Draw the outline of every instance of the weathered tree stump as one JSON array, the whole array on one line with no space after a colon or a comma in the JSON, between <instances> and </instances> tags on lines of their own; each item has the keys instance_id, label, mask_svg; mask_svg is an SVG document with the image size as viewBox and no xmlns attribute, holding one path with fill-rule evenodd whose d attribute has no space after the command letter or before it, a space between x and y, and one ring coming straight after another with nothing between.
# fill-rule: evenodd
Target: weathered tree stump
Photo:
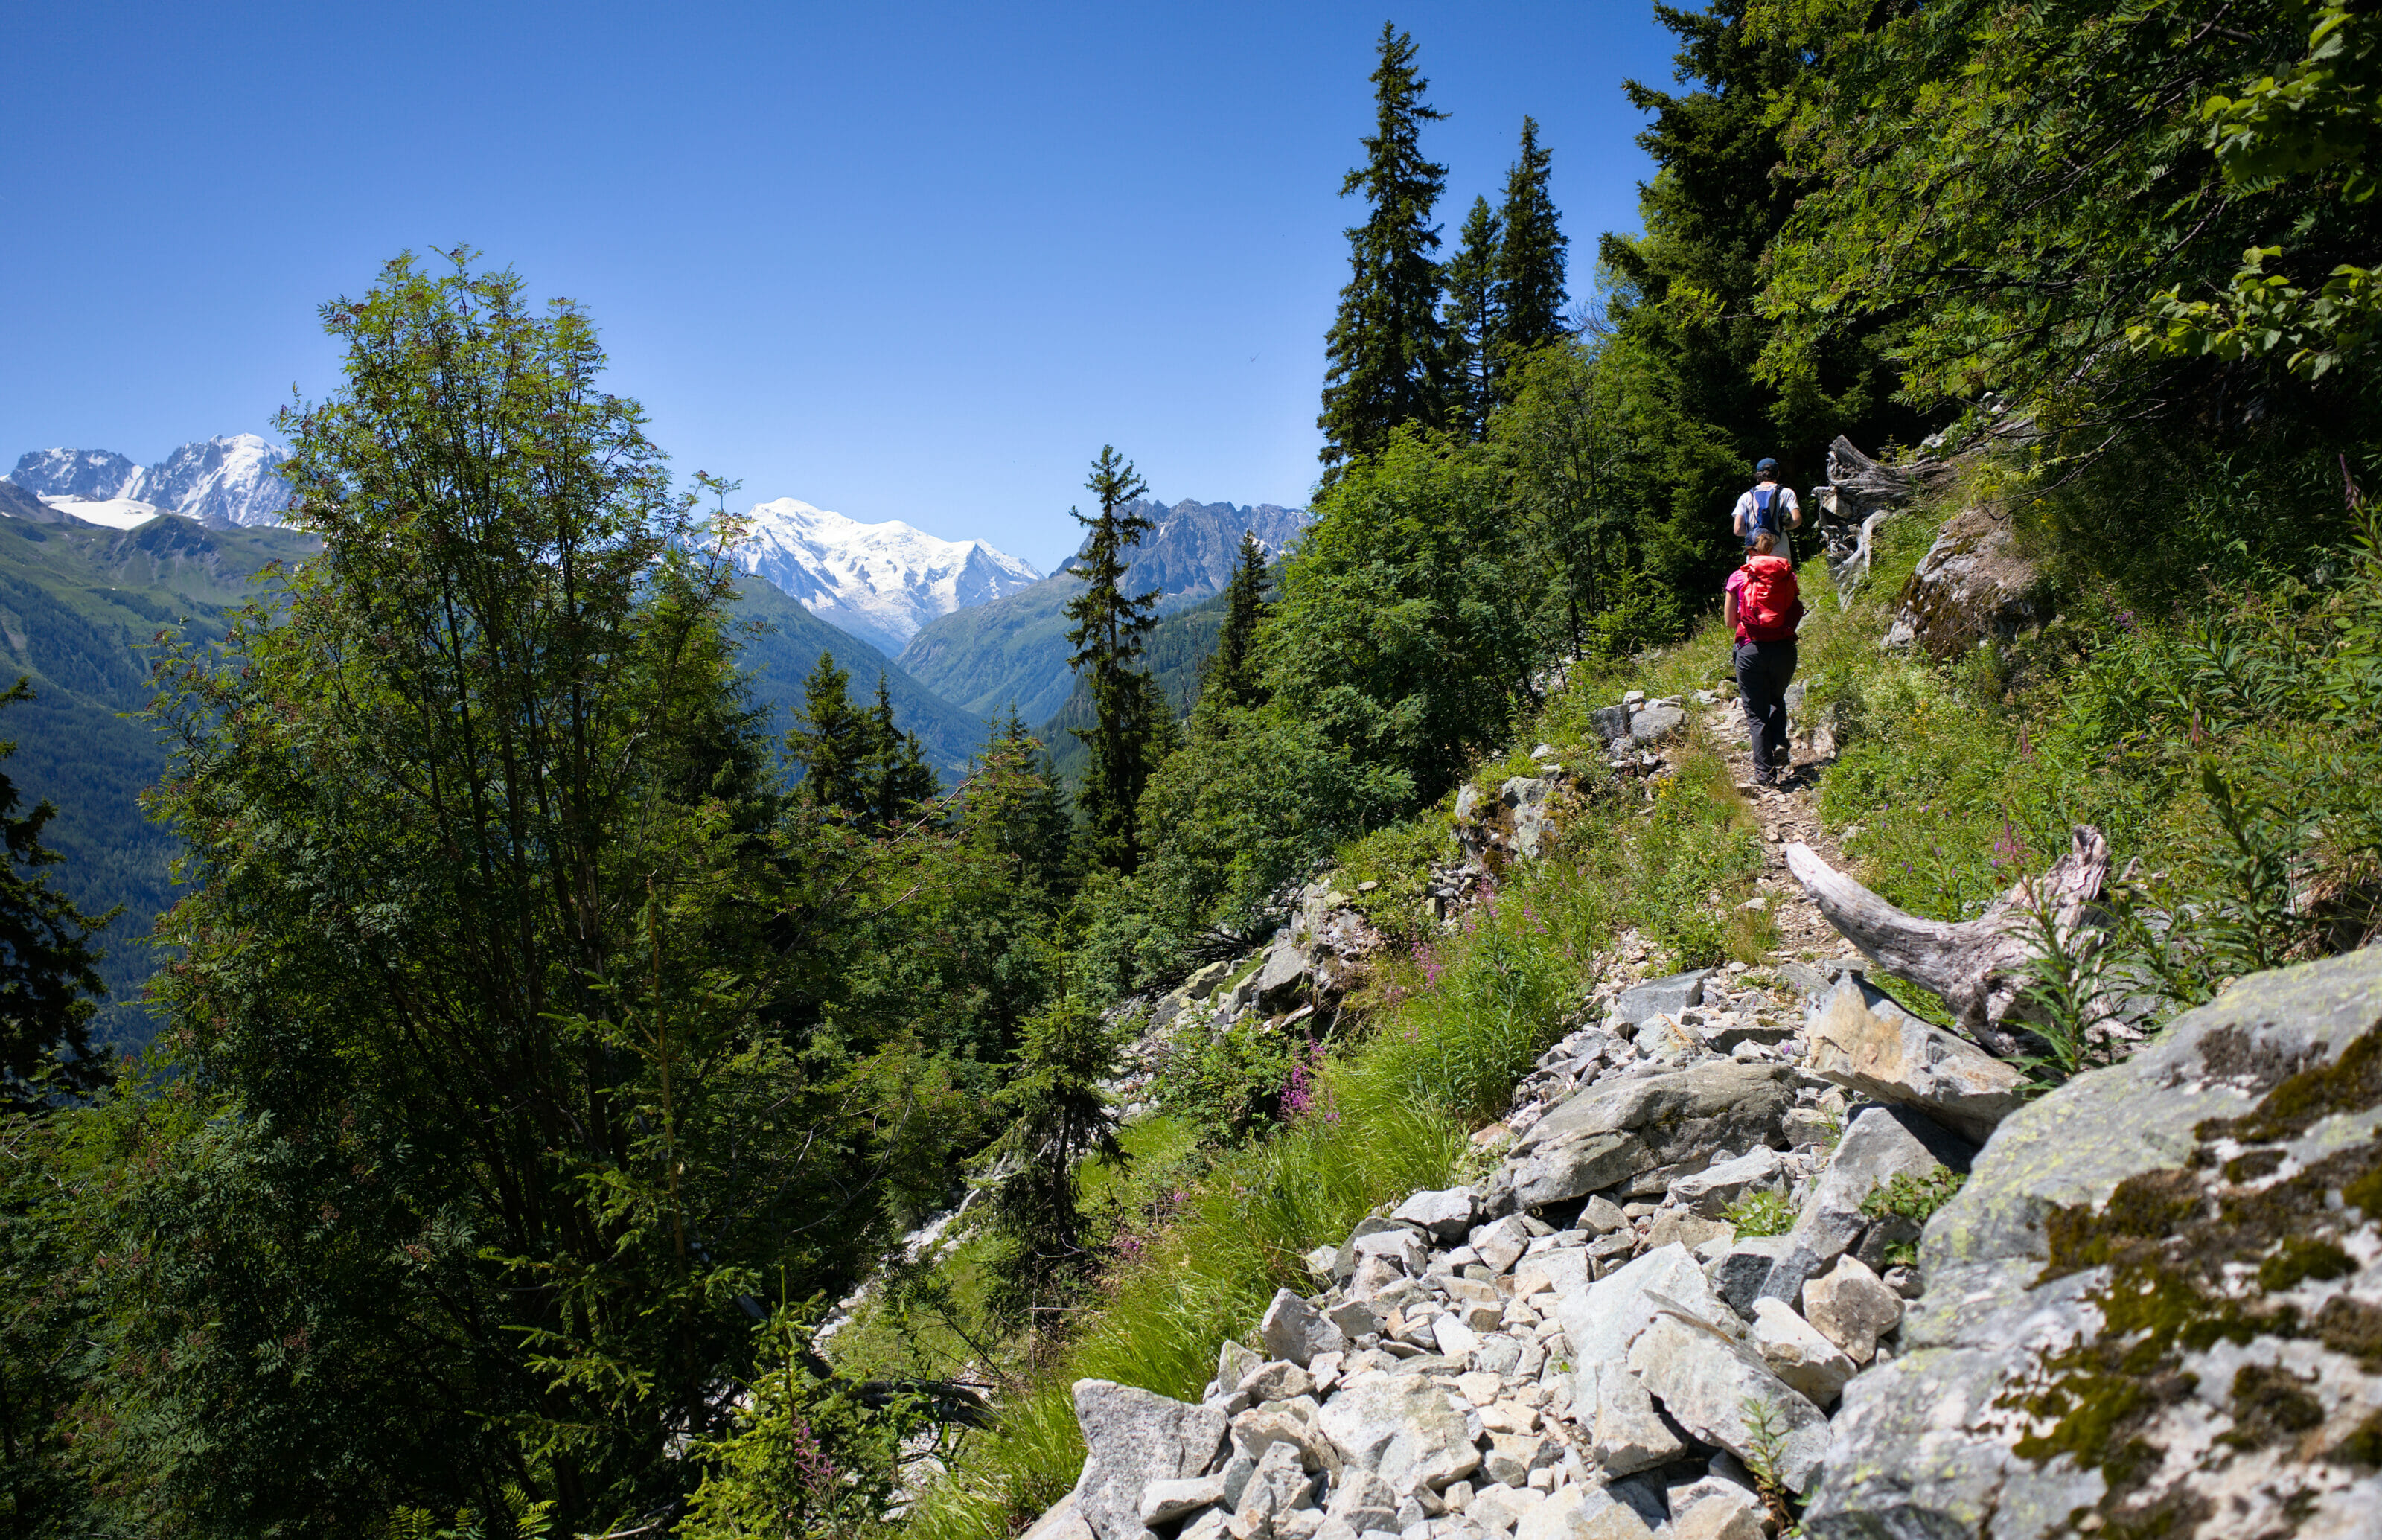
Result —
<instances>
[{"instance_id":1,"label":"weathered tree stump","mask_svg":"<svg viewBox=\"0 0 2382 1540\"><path fill-rule=\"evenodd\" d=\"M2026 1020L2020 1003L2030 983L2025 965L2037 949L2038 915L2047 916L2065 947L2075 951L2099 925L2090 913L2106 881L2110 858L2106 840L2097 828L2080 825L2071 831L2071 849L2046 872L2020 879L1975 920L1957 923L1932 921L1901 911L1797 841L1785 850L1786 864L1826 919L1880 969L1938 994L1951 1007L1963 1032L1988 1051L2004 1057L2022 1056L2028 1046L2010 1024Z\"/></svg>"}]
</instances>

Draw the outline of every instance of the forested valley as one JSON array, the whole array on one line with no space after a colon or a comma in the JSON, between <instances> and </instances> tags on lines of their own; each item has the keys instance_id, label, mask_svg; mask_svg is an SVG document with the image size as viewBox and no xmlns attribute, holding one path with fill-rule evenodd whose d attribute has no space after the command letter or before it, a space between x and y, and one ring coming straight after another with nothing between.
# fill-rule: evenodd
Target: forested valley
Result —
<instances>
[{"instance_id":1,"label":"forested valley","mask_svg":"<svg viewBox=\"0 0 2382 1540\"><path fill-rule=\"evenodd\" d=\"M2359 950L2382 931L2382 19L2327 0L1715 5L1655 12L1677 39L1677 80L1629 87L1653 164L1638 233L1566 234L1547 189L1553 147L1523 119L1501 200L1446 209L1425 39L1385 24L1346 199L1350 266L1328 343L1312 526L1284 556L1247 542L1228 591L1162 622L1124 580L1145 521L1130 446L1088 446L1068 623L1076 689L1049 740L1010 711L959 775L939 775L881 691L821 658L790 732L766 732L745 674L731 481L677 477L583 310L470 251L403 256L318 312L343 361L338 389L284 411L295 542L219 617L157 635L141 727L168 751L143 808L178 856L164 913L85 914L60 895L45 810L0 787L0 1527L21 1536L808 1536L1007 1540L1067 1495L1085 1456L1068 1387L1089 1376L1197 1400L1225 1338L1386 1201L1480 1176L1483 1131L1627 947L1672 970L1781 962L1746 795L1716 756L1688 752L1642 776L1600 720L1629 690L1674 700L1726 685L1720 585L1743 556L1728 511L1768 456L1815 517L1797 538L1808 623L1798 709L1830 724L1815 809L1863 883L1912 913L1962 921L2093 825L2114 854L2110 951L2035 968L2049 1023L2118 986L2183 1009L2260 971ZM1951 644L1880 644L1943 523L1984 519L2026 581ZM1575 777L1543 861L1468 858L1455 819L1555 761ZM1380 941L1358 969L1274 994L1267 944L1328 892ZM92 1046L111 956L157 946L150 1047L120 1059ZM2025 1061L2032 1095L2130 1050L2078 1027ZM1820 524L1857 451L1895 507ZM1960 1007L1911 987L1912 1009L1950 1026ZM35 719L20 694L0 703L0 739ZM1252 1008L1173 1031L1208 999Z\"/></svg>"}]
</instances>

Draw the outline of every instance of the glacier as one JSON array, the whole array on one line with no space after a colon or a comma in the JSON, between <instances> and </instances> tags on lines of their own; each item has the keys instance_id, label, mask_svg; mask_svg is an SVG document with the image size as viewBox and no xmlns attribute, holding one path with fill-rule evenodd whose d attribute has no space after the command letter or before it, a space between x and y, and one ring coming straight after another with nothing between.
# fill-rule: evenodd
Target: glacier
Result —
<instances>
[{"instance_id":1,"label":"glacier","mask_svg":"<svg viewBox=\"0 0 2382 1540\"><path fill-rule=\"evenodd\" d=\"M788 496L760 503L749 510L750 537L736 549L739 563L809 609L815 616L895 655L927 622L961 608L987 603L1029 585L1043 577L1033 566L980 540L941 540L898 519L868 524Z\"/></svg>"}]
</instances>

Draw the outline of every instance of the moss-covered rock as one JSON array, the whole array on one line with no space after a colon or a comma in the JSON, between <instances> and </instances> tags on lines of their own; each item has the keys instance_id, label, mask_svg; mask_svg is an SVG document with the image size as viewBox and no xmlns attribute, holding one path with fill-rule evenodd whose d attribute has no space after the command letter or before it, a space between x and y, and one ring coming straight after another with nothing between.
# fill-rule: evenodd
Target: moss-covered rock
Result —
<instances>
[{"instance_id":1,"label":"moss-covered rock","mask_svg":"<svg viewBox=\"0 0 2382 1540\"><path fill-rule=\"evenodd\" d=\"M1848 1386L1806 1527L1815 1536L2365 1535L2382 1510L2382 948L2246 979L2127 1064L2084 1076L2006 1121L1978 1157L1966 1189L1929 1224L1921 1252L1929 1289L1903 1326L1901 1356Z\"/></svg>"}]
</instances>

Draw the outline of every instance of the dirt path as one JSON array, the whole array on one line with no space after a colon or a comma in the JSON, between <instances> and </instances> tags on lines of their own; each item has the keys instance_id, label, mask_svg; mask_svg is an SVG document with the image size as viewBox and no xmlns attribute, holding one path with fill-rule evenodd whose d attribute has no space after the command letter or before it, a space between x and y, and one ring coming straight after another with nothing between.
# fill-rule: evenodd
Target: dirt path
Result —
<instances>
[{"instance_id":1,"label":"dirt path","mask_svg":"<svg viewBox=\"0 0 2382 1540\"><path fill-rule=\"evenodd\" d=\"M1721 691L1713 704L1694 710L1695 727L1725 758L1742 795L1759 821L1765 846L1764 870L1758 885L1780 930L1778 953L1782 960L1817 961L1824 959L1859 956L1857 950L1824 920L1786 868L1783 853L1786 845L1800 840L1833 865L1843 866L1843 856L1834 837L1823 830L1817 805L1817 786L1827 765L1799 761L1796 774L1786 789L1774 790L1755 787L1747 720L1733 691Z\"/></svg>"}]
</instances>

